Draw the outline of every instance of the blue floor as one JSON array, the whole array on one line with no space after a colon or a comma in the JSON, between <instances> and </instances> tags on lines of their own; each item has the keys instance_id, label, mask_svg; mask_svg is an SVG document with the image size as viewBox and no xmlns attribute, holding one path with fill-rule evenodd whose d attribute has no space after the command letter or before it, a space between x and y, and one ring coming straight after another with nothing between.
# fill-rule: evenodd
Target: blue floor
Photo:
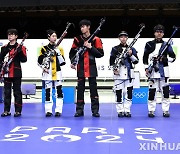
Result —
<instances>
[{"instance_id":1,"label":"blue floor","mask_svg":"<svg viewBox=\"0 0 180 154\"><path fill-rule=\"evenodd\" d=\"M78 118L73 117L74 113L74 104L66 104L64 105L62 117L58 118L53 117L47 118L45 116L43 106L40 104L30 103L32 104L24 104L23 109L22 117L18 118L10 117L0 117L0 154L49 154L53 153L62 154L132 154L180 154L180 104L171 104L170 113L171 111L171 118L162 118L161 104L157 104L156 117L154 118L147 118L147 104L132 104L132 118L118 118L115 108L115 105L111 103L107 104L101 104L100 107L101 118L95 118L91 116L90 108L90 104L85 104L85 116ZM0 111L3 111L3 104L0 104ZM12 105L12 115L14 109ZM164 148L161 146L164 145Z\"/></svg>"}]
</instances>

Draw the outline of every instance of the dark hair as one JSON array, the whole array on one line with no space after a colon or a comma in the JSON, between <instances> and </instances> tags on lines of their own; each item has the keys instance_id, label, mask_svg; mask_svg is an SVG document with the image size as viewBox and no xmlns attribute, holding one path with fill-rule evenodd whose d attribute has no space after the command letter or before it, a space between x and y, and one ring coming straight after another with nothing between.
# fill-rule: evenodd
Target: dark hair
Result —
<instances>
[{"instance_id":1,"label":"dark hair","mask_svg":"<svg viewBox=\"0 0 180 154\"><path fill-rule=\"evenodd\" d=\"M83 25L91 26L91 21L86 19L84 19L80 21L79 24L80 27Z\"/></svg>"},{"instance_id":2,"label":"dark hair","mask_svg":"<svg viewBox=\"0 0 180 154\"><path fill-rule=\"evenodd\" d=\"M158 30L162 30L164 32L165 29L163 25L159 24L154 27L154 32L156 32Z\"/></svg>"},{"instance_id":3,"label":"dark hair","mask_svg":"<svg viewBox=\"0 0 180 154\"><path fill-rule=\"evenodd\" d=\"M119 37L123 36L127 36L128 38L128 33L125 31L121 31L118 36Z\"/></svg>"},{"instance_id":4,"label":"dark hair","mask_svg":"<svg viewBox=\"0 0 180 154\"><path fill-rule=\"evenodd\" d=\"M10 34L18 35L18 33L17 29L8 29L7 31L7 35Z\"/></svg>"},{"instance_id":5,"label":"dark hair","mask_svg":"<svg viewBox=\"0 0 180 154\"><path fill-rule=\"evenodd\" d=\"M50 29L46 31L47 33L47 37L49 37L54 33L55 33L57 32L51 29Z\"/></svg>"}]
</instances>

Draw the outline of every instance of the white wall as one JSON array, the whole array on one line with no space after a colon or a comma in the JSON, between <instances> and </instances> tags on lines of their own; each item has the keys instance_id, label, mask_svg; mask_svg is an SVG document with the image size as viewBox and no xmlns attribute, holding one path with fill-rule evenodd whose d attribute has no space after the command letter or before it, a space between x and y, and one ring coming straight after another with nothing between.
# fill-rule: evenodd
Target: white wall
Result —
<instances>
[{"instance_id":1,"label":"white wall","mask_svg":"<svg viewBox=\"0 0 180 154\"><path fill-rule=\"evenodd\" d=\"M41 74L42 72L40 68L37 64L38 52L40 48L42 45L46 45L49 41L46 39L28 39L26 40L25 40L24 44L27 48L27 58L28 58L27 62L22 64L23 74L23 78L34 79L34 78L41 79ZM100 78L104 78L104 79L113 77L112 76L112 71L108 69L109 64L109 60L110 54L112 47L119 44L119 42L118 38L113 38L109 39L106 38L102 38L103 46L105 54L104 57L100 58L101 59L96 59L97 63L98 73ZM75 78L76 76L76 71L71 69L70 67L69 52L72 45L73 39L65 39L61 42L60 46L64 48L65 55L66 61L66 65L62 67L63 72L63 76L65 79L68 78ZM143 53L144 51L144 47L146 42L151 40L154 38L139 38L135 44L134 46L138 52L139 59L140 59L139 63L135 66L135 70L140 72L140 78L145 78L144 68L142 60ZM173 41L173 47L177 53L176 55L177 57L176 61L174 63L170 64L170 78L176 79L180 78L180 71L178 70L178 66L180 66L180 54L178 53L180 49L180 39L178 38L174 38ZM0 40L0 46L7 44L8 40ZM129 38L128 42L131 43L132 39L133 38ZM20 39L17 41L19 42L22 40ZM167 41L169 39L163 39Z\"/></svg>"}]
</instances>

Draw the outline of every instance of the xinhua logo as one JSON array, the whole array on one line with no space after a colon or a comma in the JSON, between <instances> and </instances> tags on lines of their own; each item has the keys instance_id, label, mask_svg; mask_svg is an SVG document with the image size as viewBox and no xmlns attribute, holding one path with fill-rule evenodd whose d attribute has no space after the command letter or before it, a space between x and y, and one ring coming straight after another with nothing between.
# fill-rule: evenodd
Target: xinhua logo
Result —
<instances>
[{"instance_id":1,"label":"xinhua logo","mask_svg":"<svg viewBox=\"0 0 180 154\"><path fill-rule=\"evenodd\" d=\"M141 143L139 144L140 146L139 150L144 151L168 151L166 150L173 151L179 151L180 149L180 143Z\"/></svg>"}]
</instances>

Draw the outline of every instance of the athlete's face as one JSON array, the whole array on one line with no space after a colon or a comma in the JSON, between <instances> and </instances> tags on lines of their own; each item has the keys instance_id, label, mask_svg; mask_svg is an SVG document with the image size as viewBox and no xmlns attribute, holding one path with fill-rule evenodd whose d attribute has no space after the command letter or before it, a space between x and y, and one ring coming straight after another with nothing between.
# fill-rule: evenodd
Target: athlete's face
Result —
<instances>
[{"instance_id":1,"label":"athlete's face","mask_svg":"<svg viewBox=\"0 0 180 154\"><path fill-rule=\"evenodd\" d=\"M122 44L126 44L126 43L128 39L128 37L124 35L123 35L119 37L119 39Z\"/></svg>"},{"instance_id":2,"label":"athlete's face","mask_svg":"<svg viewBox=\"0 0 180 154\"><path fill-rule=\"evenodd\" d=\"M83 25L80 27L82 34L89 33L90 29L90 26L88 25Z\"/></svg>"},{"instance_id":3,"label":"athlete's face","mask_svg":"<svg viewBox=\"0 0 180 154\"><path fill-rule=\"evenodd\" d=\"M162 39L164 35L164 31L162 30L156 30L154 34L156 40L157 39Z\"/></svg>"},{"instance_id":4,"label":"athlete's face","mask_svg":"<svg viewBox=\"0 0 180 154\"><path fill-rule=\"evenodd\" d=\"M57 37L56 33L53 33L49 38L48 36L49 41L53 44L56 42L57 38Z\"/></svg>"},{"instance_id":5,"label":"athlete's face","mask_svg":"<svg viewBox=\"0 0 180 154\"><path fill-rule=\"evenodd\" d=\"M9 41L13 41L17 39L18 36L13 33L9 33L8 35L8 39Z\"/></svg>"}]
</instances>

